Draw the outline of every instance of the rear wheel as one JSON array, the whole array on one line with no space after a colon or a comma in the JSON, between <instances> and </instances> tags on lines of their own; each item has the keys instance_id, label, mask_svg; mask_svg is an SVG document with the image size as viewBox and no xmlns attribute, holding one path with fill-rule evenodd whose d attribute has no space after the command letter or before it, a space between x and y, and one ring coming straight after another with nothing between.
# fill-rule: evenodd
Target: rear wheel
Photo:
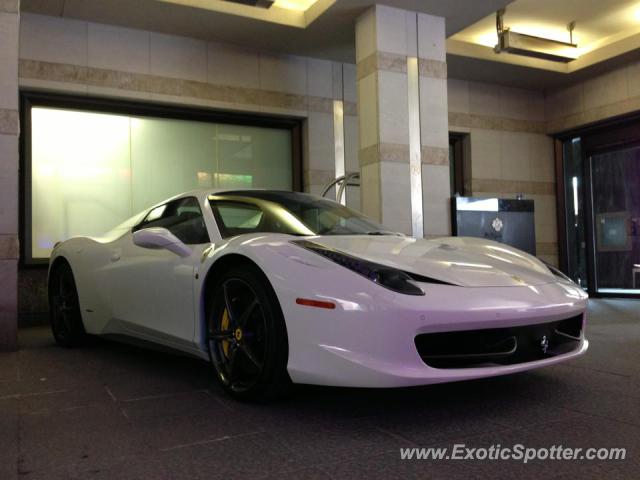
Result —
<instances>
[{"instance_id":1,"label":"rear wheel","mask_svg":"<svg viewBox=\"0 0 640 480\"><path fill-rule=\"evenodd\" d=\"M50 320L53 336L58 344L64 347L76 347L85 344L87 337L82 320L75 281L72 271L68 263L59 263L52 271L48 289Z\"/></svg>"},{"instance_id":2,"label":"rear wheel","mask_svg":"<svg viewBox=\"0 0 640 480\"><path fill-rule=\"evenodd\" d=\"M287 393L291 383L286 370L288 354L288 346L285 322L275 294L264 275L256 268L248 266L237 268L232 268L222 275L212 291L213 297L208 317L208 343L210 357L218 378L225 390L235 398L246 400L267 400L279 397Z\"/></svg>"}]
</instances>

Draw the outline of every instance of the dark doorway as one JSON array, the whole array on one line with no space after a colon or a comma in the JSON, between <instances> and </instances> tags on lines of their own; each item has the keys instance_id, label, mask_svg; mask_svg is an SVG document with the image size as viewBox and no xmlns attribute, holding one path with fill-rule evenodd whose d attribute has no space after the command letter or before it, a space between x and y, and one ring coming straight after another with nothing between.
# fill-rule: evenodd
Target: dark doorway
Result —
<instances>
[{"instance_id":1,"label":"dark doorway","mask_svg":"<svg viewBox=\"0 0 640 480\"><path fill-rule=\"evenodd\" d=\"M451 190L451 196L465 196L465 191L471 190L464 184L469 181L466 176L469 167L465 164L469 162L468 147L469 140L468 134L462 133L457 133L449 132L449 158Z\"/></svg>"}]
</instances>

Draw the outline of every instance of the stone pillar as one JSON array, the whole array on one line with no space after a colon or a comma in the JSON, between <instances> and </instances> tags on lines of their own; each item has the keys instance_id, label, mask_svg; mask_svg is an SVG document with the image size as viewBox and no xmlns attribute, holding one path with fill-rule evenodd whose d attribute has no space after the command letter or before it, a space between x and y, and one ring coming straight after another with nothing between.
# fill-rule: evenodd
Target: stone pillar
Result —
<instances>
[{"instance_id":1,"label":"stone pillar","mask_svg":"<svg viewBox=\"0 0 640 480\"><path fill-rule=\"evenodd\" d=\"M361 208L364 213L380 221L389 228L419 237L445 235L450 233L448 202L450 188L448 162L448 127L445 34L443 18L377 5L363 14L356 22L356 51L360 148L358 153L361 173Z\"/></svg>"},{"instance_id":2,"label":"stone pillar","mask_svg":"<svg viewBox=\"0 0 640 480\"><path fill-rule=\"evenodd\" d=\"M17 280L18 244L18 152L19 121L18 104L18 66L19 0L0 0L0 350L14 350L17 346Z\"/></svg>"}]
</instances>

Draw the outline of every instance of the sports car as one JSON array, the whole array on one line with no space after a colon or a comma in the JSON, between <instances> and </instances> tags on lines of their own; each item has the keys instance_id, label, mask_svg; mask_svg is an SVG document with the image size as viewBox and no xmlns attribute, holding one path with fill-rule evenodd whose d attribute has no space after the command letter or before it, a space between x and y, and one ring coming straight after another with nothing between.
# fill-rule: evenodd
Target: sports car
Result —
<instances>
[{"instance_id":1,"label":"sports car","mask_svg":"<svg viewBox=\"0 0 640 480\"><path fill-rule=\"evenodd\" d=\"M168 199L136 215L100 238L75 237L57 244L51 256L48 278L52 333L60 346L81 346L90 335L134 339L194 355L212 363L217 378L231 395L241 399L269 399L285 393L293 383L359 387L401 387L479 378L513 373L566 361L587 351L588 343L584 335L587 295L561 272L526 253L494 241L464 237L416 239L389 230L339 203L304 193L261 190L197 190Z\"/></svg>"}]
</instances>

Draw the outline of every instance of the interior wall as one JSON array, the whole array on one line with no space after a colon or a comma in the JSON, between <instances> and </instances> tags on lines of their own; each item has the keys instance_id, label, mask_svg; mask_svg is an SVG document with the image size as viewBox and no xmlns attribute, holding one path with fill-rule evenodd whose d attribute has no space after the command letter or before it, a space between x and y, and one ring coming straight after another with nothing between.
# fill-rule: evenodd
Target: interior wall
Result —
<instances>
[{"instance_id":1,"label":"interior wall","mask_svg":"<svg viewBox=\"0 0 640 480\"><path fill-rule=\"evenodd\" d=\"M449 131L469 134L465 147L465 188L470 196L501 196L512 197L519 193L535 201L536 245L539 256L552 264L558 264L557 231L553 134L640 110L640 61L636 61L584 81L545 93L484 83L460 80L450 78L448 82Z\"/></svg>"},{"instance_id":2,"label":"interior wall","mask_svg":"<svg viewBox=\"0 0 640 480\"><path fill-rule=\"evenodd\" d=\"M581 82L549 92L545 95L546 131L551 134L571 129L617 116L640 110L640 61L636 61Z\"/></svg>"},{"instance_id":3,"label":"interior wall","mask_svg":"<svg viewBox=\"0 0 640 480\"><path fill-rule=\"evenodd\" d=\"M18 148L19 125L18 104L18 41L19 19L19 0L5 0L0 2L0 350L14 350L17 345L16 327L17 295L18 224Z\"/></svg>"},{"instance_id":4,"label":"interior wall","mask_svg":"<svg viewBox=\"0 0 640 480\"><path fill-rule=\"evenodd\" d=\"M562 88L547 92L545 99L547 131L551 134L580 130L595 123L606 122L615 118L640 111L640 61L635 61ZM630 218L634 217L632 205L637 198L637 180L631 172L633 168L625 168L623 159L626 153L595 155L592 168L593 208L596 250L595 255L598 288L633 288L631 270L635 263L633 242L623 249L602 248L599 230L620 231L622 229L607 229L605 223L613 220L609 213L619 211L629 211ZM598 136L594 131L573 146L573 160L566 165L573 165L570 175L578 175L579 182L583 181L582 162L579 156L584 154L583 146L589 137ZM575 253L575 248L569 251L568 264L583 280L587 275L586 258ZM581 209L578 216L581 228L567 230L569 246L584 240L584 215ZM630 141L637 140L640 129L629 124L621 138ZM574 217L573 212L567 211L568 221Z\"/></svg>"},{"instance_id":5,"label":"interior wall","mask_svg":"<svg viewBox=\"0 0 640 480\"><path fill-rule=\"evenodd\" d=\"M524 198L533 199L535 204L536 248L538 255L545 260L557 265L558 257L553 139L545 133L545 96L539 92L484 83L460 80L450 78L448 82L449 98L449 131L468 134L465 168L465 190L468 195L483 197L498 197L513 198L518 194L523 194Z\"/></svg>"},{"instance_id":6,"label":"interior wall","mask_svg":"<svg viewBox=\"0 0 640 480\"><path fill-rule=\"evenodd\" d=\"M101 96L239 111L298 117L306 120L306 141L304 155L304 183L307 190L317 192L335 176L334 126L333 122L334 100L344 102L346 160L351 169L357 164L356 153L357 149L355 65L302 57L283 56L212 42L68 19L23 13L21 20L19 87L94 96Z\"/></svg>"}]
</instances>

